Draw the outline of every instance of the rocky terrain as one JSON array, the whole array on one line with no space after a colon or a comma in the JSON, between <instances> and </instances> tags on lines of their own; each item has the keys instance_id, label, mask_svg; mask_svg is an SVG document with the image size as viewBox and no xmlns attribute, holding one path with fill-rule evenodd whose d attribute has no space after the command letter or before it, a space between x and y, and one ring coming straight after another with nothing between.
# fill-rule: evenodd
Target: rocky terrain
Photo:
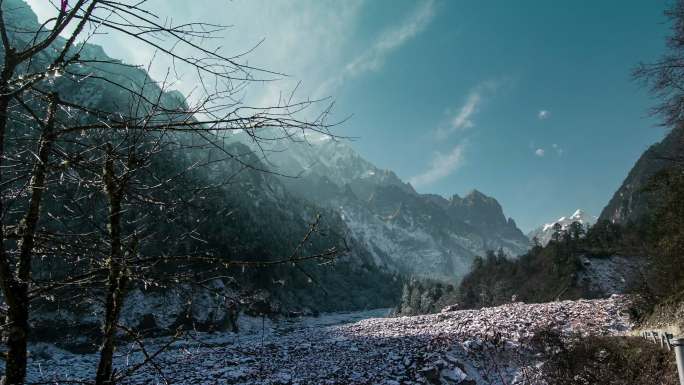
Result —
<instances>
[{"instance_id":1,"label":"rocky terrain","mask_svg":"<svg viewBox=\"0 0 684 385\"><path fill-rule=\"evenodd\" d=\"M605 300L586 300L536 304L513 303L497 307L478 310L454 311L445 310L438 314L408 317L357 319L382 316L386 311L332 315L302 319L296 322L265 323L262 330L259 320L253 319L247 334L188 334L177 340L159 339L145 341L146 354L134 343L120 348L117 363L119 373L125 373L165 344L171 344L169 349L126 379L125 383L136 384L164 383L201 384L473 384L507 384L542 383L539 367L543 364L535 338L541 332L550 330L565 335L580 333L587 335L620 335L628 332L632 326L626 314L629 298L617 295ZM33 346L29 381L54 383L77 382L91 377L96 356L71 354L46 345Z\"/></svg>"}]
</instances>

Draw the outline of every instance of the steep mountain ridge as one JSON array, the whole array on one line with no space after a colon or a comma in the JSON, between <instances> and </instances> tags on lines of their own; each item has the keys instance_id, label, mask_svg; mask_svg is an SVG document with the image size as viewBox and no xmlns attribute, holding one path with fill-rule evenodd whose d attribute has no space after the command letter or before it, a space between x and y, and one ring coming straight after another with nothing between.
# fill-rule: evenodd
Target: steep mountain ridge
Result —
<instances>
[{"instance_id":1,"label":"steep mountain ridge","mask_svg":"<svg viewBox=\"0 0 684 385\"><path fill-rule=\"evenodd\" d=\"M658 197L658 192L650 191L646 188L653 177L660 171L672 166L674 161L682 162L684 151L684 126L676 126L662 141L651 146L642 154L600 215L598 220L606 220L618 224L625 224L638 221L654 209L654 203Z\"/></svg>"},{"instance_id":2,"label":"steep mountain ridge","mask_svg":"<svg viewBox=\"0 0 684 385\"><path fill-rule=\"evenodd\" d=\"M490 250L501 249L513 257L527 250L528 240L512 219L506 218L500 205L495 199L475 190L462 198L456 195L448 199L438 195L417 193L410 183L404 183L392 170L382 170L363 158L345 141L314 135L301 140L277 142L266 154L267 161L278 172L298 177L281 179L287 188L296 195L339 212L354 237L363 241L379 265L407 274L447 281L456 281L468 271L474 257ZM244 136L238 139L250 146L250 139ZM262 150L251 144L255 151Z\"/></svg>"}]
</instances>

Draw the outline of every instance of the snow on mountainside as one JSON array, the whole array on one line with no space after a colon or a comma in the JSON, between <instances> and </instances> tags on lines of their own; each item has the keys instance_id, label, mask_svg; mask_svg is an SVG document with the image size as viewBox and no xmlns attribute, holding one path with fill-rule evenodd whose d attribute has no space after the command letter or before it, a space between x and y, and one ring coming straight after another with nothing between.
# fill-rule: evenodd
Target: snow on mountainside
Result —
<instances>
[{"instance_id":1,"label":"snow on mountainside","mask_svg":"<svg viewBox=\"0 0 684 385\"><path fill-rule=\"evenodd\" d=\"M551 240L554 232L554 226L559 223L562 231L567 230L571 224L577 222L581 224L585 227L593 224L596 222L597 218L586 213L586 212L578 208L571 216L567 217L564 216L553 222L545 224L532 231L528 234L528 238L532 240L536 237L540 244L544 247Z\"/></svg>"},{"instance_id":2,"label":"snow on mountainside","mask_svg":"<svg viewBox=\"0 0 684 385\"><path fill-rule=\"evenodd\" d=\"M516 256L526 251L529 241L512 220L505 217L497 200L475 190L463 198L455 195L449 199L436 195L417 193L409 183L404 183L393 171L380 169L356 153L348 142L320 135L308 135L293 141L274 140L268 149L256 148L246 136L235 136L237 140L252 146L255 152L263 153L273 170L295 178L282 178L282 182L294 194L316 204L335 210L347 225L352 236L361 241L371 253L376 264L389 269L420 276L452 281L458 279L468 271L475 255L482 255L488 250L502 249L510 255Z\"/></svg>"},{"instance_id":3,"label":"snow on mountainside","mask_svg":"<svg viewBox=\"0 0 684 385\"><path fill-rule=\"evenodd\" d=\"M340 187L360 181L369 181L375 184L394 185L400 186L405 190L415 193L413 187L399 179L392 171L380 169L362 157L353 149L348 140L339 139L316 133L307 133L303 135L299 133L287 133L262 131L259 136L274 139L266 143L260 143L259 147L244 133L237 134L232 138L249 146L256 152L262 154L266 163L270 164L273 171L289 176L296 176L302 178L314 176L323 176L329 181ZM362 194L364 199L369 199L370 193ZM286 136L289 139L278 139Z\"/></svg>"}]
</instances>

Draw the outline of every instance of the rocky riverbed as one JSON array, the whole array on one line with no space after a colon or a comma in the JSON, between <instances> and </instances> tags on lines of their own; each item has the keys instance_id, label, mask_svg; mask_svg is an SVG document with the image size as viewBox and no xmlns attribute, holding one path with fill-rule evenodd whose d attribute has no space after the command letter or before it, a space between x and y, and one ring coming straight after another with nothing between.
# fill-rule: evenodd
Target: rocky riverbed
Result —
<instances>
[{"instance_id":1,"label":"rocky riverbed","mask_svg":"<svg viewBox=\"0 0 684 385\"><path fill-rule=\"evenodd\" d=\"M164 338L144 341L145 352L135 343L120 347L117 361L118 373L125 374L168 343L168 348L125 378L123 383L140 384L174 383L179 384L496 384L544 383L538 374L542 359L533 340L540 332L551 330L561 334L618 335L627 333L632 326L626 312L630 301L624 296L613 296L609 299L571 301L537 304L514 303L492 308L462 311L444 311L438 314L408 317L382 318L386 311L330 315L301 319L295 322L265 323L263 329L258 319L250 330L241 334L218 334L188 333L177 339ZM80 355L68 353L47 345L33 346L33 353L30 365L30 381L61 383L91 379L95 367L96 355Z\"/></svg>"}]
</instances>

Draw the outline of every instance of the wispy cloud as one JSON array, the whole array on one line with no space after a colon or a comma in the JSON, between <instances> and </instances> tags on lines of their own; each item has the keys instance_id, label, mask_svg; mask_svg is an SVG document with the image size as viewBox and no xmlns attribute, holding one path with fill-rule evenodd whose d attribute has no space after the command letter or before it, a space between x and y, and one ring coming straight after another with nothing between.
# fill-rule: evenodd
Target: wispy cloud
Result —
<instances>
[{"instance_id":1,"label":"wispy cloud","mask_svg":"<svg viewBox=\"0 0 684 385\"><path fill-rule=\"evenodd\" d=\"M452 149L449 153L445 154L437 152L433 158L430 167L422 173L409 179L410 183L415 187L420 187L432 184L439 180L448 176L458 169L463 163L464 144L459 144Z\"/></svg>"},{"instance_id":2,"label":"wispy cloud","mask_svg":"<svg viewBox=\"0 0 684 385\"><path fill-rule=\"evenodd\" d=\"M537 115L538 119L540 120L544 120L548 119L551 115L551 112L548 110L540 110Z\"/></svg>"},{"instance_id":3,"label":"wispy cloud","mask_svg":"<svg viewBox=\"0 0 684 385\"><path fill-rule=\"evenodd\" d=\"M248 65L286 74L283 76L255 73L256 78L278 81L255 82L235 97L247 105L263 107L276 105L283 98L287 99L293 90L297 90L294 99L317 99L336 95L339 87L346 81L366 73L381 70L393 54L425 30L434 19L438 5L437 0L429 0L406 6L406 18L381 20L372 31L360 31L360 20L368 4L368 0L303 0L283 2L264 0L206 0L207 6L198 7L184 0L148 0L144 7L178 24L200 21L215 25L232 25L229 29L219 33L219 39L206 41L207 48L229 56L250 52L239 60ZM106 35L96 35L91 42L103 45L110 56L121 59L127 63L146 66L155 53L150 47L126 36L113 32ZM200 82L192 68L158 54L150 72L155 79L165 78L170 67L172 86L187 95L201 94ZM57 11L53 3L59 6L59 0L27 0L42 21L55 16ZM179 55L194 54L188 47L178 46L174 48ZM314 108L309 111L316 116L319 111ZM365 39L366 33L371 33L370 38Z\"/></svg>"},{"instance_id":4,"label":"wispy cloud","mask_svg":"<svg viewBox=\"0 0 684 385\"><path fill-rule=\"evenodd\" d=\"M400 24L388 28L383 32L379 36L372 45L364 50L357 56L345 65L339 75L331 78L321 86L322 92L329 92L339 87L346 81L368 72L372 72L380 70L384 65L388 56L409 41L421 33L430 23L433 20L435 12L435 0L428 0L420 3L406 20Z\"/></svg>"},{"instance_id":5,"label":"wispy cloud","mask_svg":"<svg viewBox=\"0 0 684 385\"><path fill-rule=\"evenodd\" d=\"M405 22L382 33L379 39L368 49L345 66L345 73L349 76L356 76L362 73L372 71L376 71L382 67L387 56L424 30L426 26L430 23L434 15L434 1L427 1L420 4L412 14Z\"/></svg>"},{"instance_id":6,"label":"wispy cloud","mask_svg":"<svg viewBox=\"0 0 684 385\"><path fill-rule=\"evenodd\" d=\"M494 91L501 85L500 81L488 80L480 83L469 92L464 102L449 118L447 124L439 127L433 131L436 138L441 141L448 139L451 135L457 132L466 130L475 126L474 117L479 111L486 94ZM464 149L465 145L468 141L467 137L462 136L457 139L458 144L453 147L451 151L446 154L440 152L436 152L428 168L422 173L411 178L410 181L415 187L419 187L432 184L441 179L448 176L458 169L464 163Z\"/></svg>"},{"instance_id":7,"label":"wispy cloud","mask_svg":"<svg viewBox=\"0 0 684 385\"><path fill-rule=\"evenodd\" d=\"M200 21L213 25L231 25L226 30L217 33L217 39L207 39L201 43L209 50L215 50L228 57L248 52L245 56L235 59L241 63L287 75L281 76L257 72L253 74L256 78L276 81L255 82L238 94L233 96L247 105L261 107L276 105L281 98L287 98L296 87L295 99L317 98L323 96L330 96L332 92L317 95L318 86L342 71L358 42L351 40L357 34L360 18L366 4L366 0L302 0L285 2L264 0L203 0L201 5L183 0L148 0L142 7L160 15L165 20L176 25ZM146 66L154 54L154 49L122 34L111 31L106 35L95 35L91 42L103 45L110 56L123 60L127 63ZM152 76L156 79L163 79L169 70L175 88L186 94L201 92L200 82L193 69L182 63L174 62L164 55L157 55L151 69ZM50 2L59 5L59 0L27 0L42 22L58 13ZM173 48L178 55L196 55L188 46L179 45Z\"/></svg>"},{"instance_id":8,"label":"wispy cloud","mask_svg":"<svg viewBox=\"0 0 684 385\"><path fill-rule=\"evenodd\" d=\"M460 129L473 127L474 123L470 120L471 116L475 113L481 98L480 92L476 91L471 93L468 98L466 104L462 107L457 115L452 118L451 123L451 127L455 129Z\"/></svg>"},{"instance_id":9,"label":"wispy cloud","mask_svg":"<svg viewBox=\"0 0 684 385\"><path fill-rule=\"evenodd\" d=\"M535 150L534 154L539 157L544 157L545 155L545 150L541 148L539 148Z\"/></svg>"},{"instance_id":10,"label":"wispy cloud","mask_svg":"<svg viewBox=\"0 0 684 385\"><path fill-rule=\"evenodd\" d=\"M475 125L471 118L477 111L482 99L482 92L481 87L478 87L469 93L465 103L460 108L456 114L449 119L448 125L438 128L435 132L436 137L441 140L446 138L453 133L465 129L473 127Z\"/></svg>"},{"instance_id":11,"label":"wispy cloud","mask_svg":"<svg viewBox=\"0 0 684 385\"><path fill-rule=\"evenodd\" d=\"M500 86L498 81L487 80L479 84L469 92L463 105L458 108L455 113L450 116L447 124L437 128L434 132L436 139L443 140L453 134L475 126L473 118L478 113L487 93L495 91Z\"/></svg>"}]
</instances>

